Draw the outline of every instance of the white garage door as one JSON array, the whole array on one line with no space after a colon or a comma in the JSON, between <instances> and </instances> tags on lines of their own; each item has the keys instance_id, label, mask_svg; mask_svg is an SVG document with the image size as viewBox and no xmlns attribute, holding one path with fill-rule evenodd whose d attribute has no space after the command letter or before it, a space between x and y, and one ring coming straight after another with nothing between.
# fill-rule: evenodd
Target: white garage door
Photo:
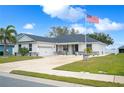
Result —
<instances>
[{"instance_id":1,"label":"white garage door","mask_svg":"<svg viewBox=\"0 0 124 93\"><path fill-rule=\"evenodd\" d=\"M45 56L54 55L55 51L56 51L55 46L54 44L46 43L40 43L42 44L38 44L38 52L39 56Z\"/></svg>"},{"instance_id":2,"label":"white garage door","mask_svg":"<svg viewBox=\"0 0 124 93\"><path fill-rule=\"evenodd\" d=\"M54 55L55 49L53 48L39 48L39 49L38 53L39 51L39 56L45 56Z\"/></svg>"}]
</instances>

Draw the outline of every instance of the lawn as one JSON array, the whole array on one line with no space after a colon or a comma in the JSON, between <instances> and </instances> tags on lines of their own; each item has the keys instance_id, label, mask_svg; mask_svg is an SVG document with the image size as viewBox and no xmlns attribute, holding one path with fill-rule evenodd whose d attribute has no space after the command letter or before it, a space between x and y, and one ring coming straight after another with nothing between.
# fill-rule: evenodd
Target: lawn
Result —
<instances>
[{"instance_id":1,"label":"lawn","mask_svg":"<svg viewBox=\"0 0 124 93\"><path fill-rule=\"evenodd\" d=\"M16 61L27 60L40 58L42 57L29 56L10 56L8 57L0 57L0 64L3 63L12 62Z\"/></svg>"},{"instance_id":2,"label":"lawn","mask_svg":"<svg viewBox=\"0 0 124 93\"><path fill-rule=\"evenodd\" d=\"M75 62L68 64L55 68L53 69L58 70L63 70L67 71L82 72L80 71L87 72L96 73L105 74L120 75L124 76L124 54L120 54L116 55L110 55L102 57L98 57L90 58L87 62L81 61L83 60Z\"/></svg>"},{"instance_id":3,"label":"lawn","mask_svg":"<svg viewBox=\"0 0 124 93\"><path fill-rule=\"evenodd\" d=\"M14 70L9 73L11 73L20 75L29 76L40 78L50 79L53 80L62 81L66 82L79 84L92 86L101 87L124 87L124 84L114 83L110 82L98 81L95 80L81 79L69 77L60 76L52 75L41 73L30 72L18 70Z\"/></svg>"}]
</instances>

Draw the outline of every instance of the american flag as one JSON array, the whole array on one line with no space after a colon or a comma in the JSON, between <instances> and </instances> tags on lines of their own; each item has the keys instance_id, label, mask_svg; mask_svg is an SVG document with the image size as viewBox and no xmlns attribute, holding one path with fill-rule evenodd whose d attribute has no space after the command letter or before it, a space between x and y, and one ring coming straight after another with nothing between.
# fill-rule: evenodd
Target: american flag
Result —
<instances>
[{"instance_id":1,"label":"american flag","mask_svg":"<svg viewBox=\"0 0 124 93\"><path fill-rule=\"evenodd\" d=\"M97 23L98 25L99 21L99 18L95 16L92 16L87 14L86 18L86 22L87 21L91 23Z\"/></svg>"}]
</instances>

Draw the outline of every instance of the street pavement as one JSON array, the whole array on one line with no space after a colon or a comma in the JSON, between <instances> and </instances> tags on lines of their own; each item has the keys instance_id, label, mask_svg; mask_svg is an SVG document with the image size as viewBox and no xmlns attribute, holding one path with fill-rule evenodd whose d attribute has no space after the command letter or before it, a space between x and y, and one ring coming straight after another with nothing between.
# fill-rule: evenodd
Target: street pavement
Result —
<instances>
[{"instance_id":1,"label":"street pavement","mask_svg":"<svg viewBox=\"0 0 124 93\"><path fill-rule=\"evenodd\" d=\"M53 87L55 86L45 84L43 83L38 83L30 81L29 81L18 79L13 78L9 77L3 76L0 75L0 87Z\"/></svg>"},{"instance_id":2,"label":"street pavement","mask_svg":"<svg viewBox=\"0 0 124 93\"><path fill-rule=\"evenodd\" d=\"M11 74L3 72L0 72L0 87L88 87L86 85L82 85L78 84L70 83L59 81L51 80L47 79L39 78L32 77L19 75Z\"/></svg>"}]
</instances>

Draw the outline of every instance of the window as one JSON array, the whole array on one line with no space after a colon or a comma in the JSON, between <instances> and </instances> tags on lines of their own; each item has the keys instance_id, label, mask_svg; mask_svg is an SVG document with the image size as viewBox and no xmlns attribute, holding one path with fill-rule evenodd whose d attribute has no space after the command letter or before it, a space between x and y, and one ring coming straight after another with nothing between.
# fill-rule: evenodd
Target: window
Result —
<instances>
[{"instance_id":1,"label":"window","mask_svg":"<svg viewBox=\"0 0 124 93\"><path fill-rule=\"evenodd\" d=\"M78 52L78 45L76 43L75 48L75 52Z\"/></svg>"},{"instance_id":2,"label":"window","mask_svg":"<svg viewBox=\"0 0 124 93\"><path fill-rule=\"evenodd\" d=\"M91 48L92 50L92 44L87 44L87 48Z\"/></svg>"},{"instance_id":3,"label":"window","mask_svg":"<svg viewBox=\"0 0 124 93\"><path fill-rule=\"evenodd\" d=\"M32 51L32 44L29 44L29 51Z\"/></svg>"},{"instance_id":4,"label":"window","mask_svg":"<svg viewBox=\"0 0 124 93\"><path fill-rule=\"evenodd\" d=\"M58 45L56 45L56 52L58 52Z\"/></svg>"},{"instance_id":5,"label":"window","mask_svg":"<svg viewBox=\"0 0 124 93\"><path fill-rule=\"evenodd\" d=\"M19 44L18 46L19 50L21 48L21 44Z\"/></svg>"},{"instance_id":6,"label":"window","mask_svg":"<svg viewBox=\"0 0 124 93\"><path fill-rule=\"evenodd\" d=\"M64 51L68 51L68 45L63 45L63 49Z\"/></svg>"}]
</instances>

